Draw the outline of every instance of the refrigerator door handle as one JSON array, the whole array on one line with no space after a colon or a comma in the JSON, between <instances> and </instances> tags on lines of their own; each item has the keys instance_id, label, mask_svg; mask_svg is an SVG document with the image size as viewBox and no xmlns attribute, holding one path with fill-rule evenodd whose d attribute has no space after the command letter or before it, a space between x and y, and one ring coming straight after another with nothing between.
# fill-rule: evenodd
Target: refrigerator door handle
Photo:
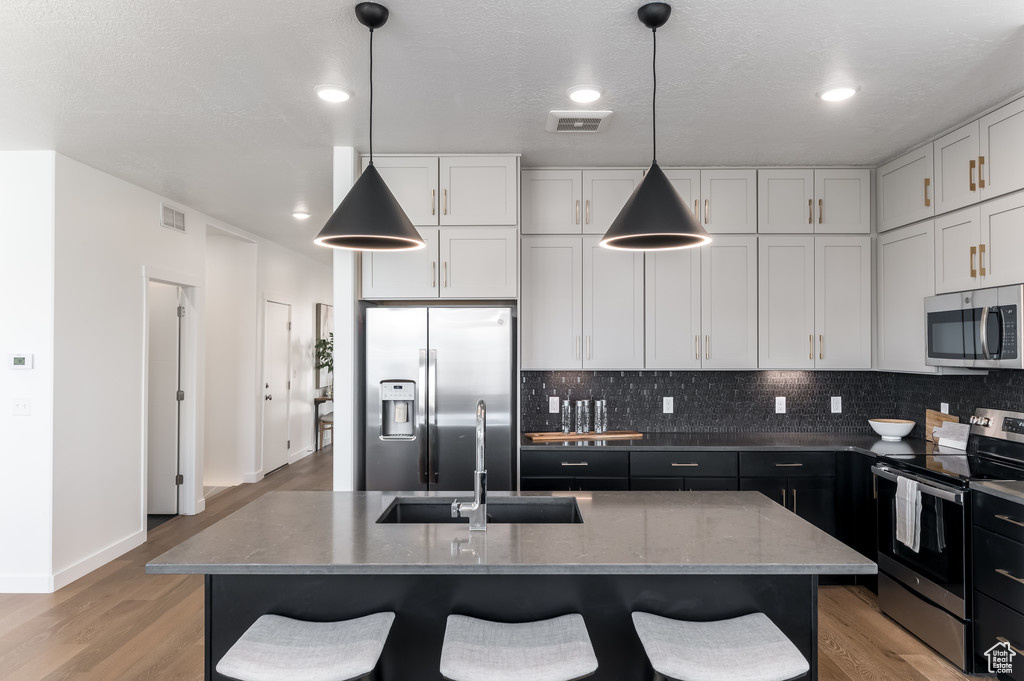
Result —
<instances>
[{"instance_id":1,"label":"refrigerator door handle","mask_svg":"<svg viewBox=\"0 0 1024 681\"><path fill-rule=\"evenodd\" d=\"M426 394L425 389L427 382L427 349L419 349L417 409L416 420L419 451L418 463L419 477L420 483L428 484L428 452L426 410Z\"/></svg>"},{"instance_id":2,"label":"refrigerator door handle","mask_svg":"<svg viewBox=\"0 0 1024 681\"><path fill-rule=\"evenodd\" d=\"M434 483L439 482L439 457L437 451L437 418L436 391L437 361L436 350L432 349L428 353L428 371L427 381L428 397L427 401L428 419L427 427L428 431L427 447L428 451L428 467L430 478L429 482Z\"/></svg>"}]
</instances>

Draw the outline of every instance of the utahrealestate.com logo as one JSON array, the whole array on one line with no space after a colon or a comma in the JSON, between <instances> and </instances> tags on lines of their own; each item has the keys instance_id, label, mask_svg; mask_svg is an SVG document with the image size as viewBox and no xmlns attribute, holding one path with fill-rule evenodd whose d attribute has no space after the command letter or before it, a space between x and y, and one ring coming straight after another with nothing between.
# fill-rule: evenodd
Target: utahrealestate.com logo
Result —
<instances>
[{"instance_id":1,"label":"utahrealestate.com logo","mask_svg":"<svg viewBox=\"0 0 1024 681\"><path fill-rule=\"evenodd\" d=\"M988 659L988 672L1010 674L1013 668L1013 659L1017 654L1016 650L1012 647L1008 641L1002 640L983 653Z\"/></svg>"}]
</instances>

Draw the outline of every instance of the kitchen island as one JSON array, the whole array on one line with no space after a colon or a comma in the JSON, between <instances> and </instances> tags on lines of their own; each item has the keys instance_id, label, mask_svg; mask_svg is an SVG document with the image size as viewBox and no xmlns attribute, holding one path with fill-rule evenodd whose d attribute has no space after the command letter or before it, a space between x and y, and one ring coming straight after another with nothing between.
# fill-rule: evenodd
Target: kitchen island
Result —
<instances>
[{"instance_id":1,"label":"kitchen island","mask_svg":"<svg viewBox=\"0 0 1024 681\"><path fill-rule=\"evenodd\" d=\"M397 495L377 492L272 492L152 561L146 568L150 574L206 574L206 679L222 679L212 667L255 619L266 612L311 620L345 619L388 609L398 614L380 662L384 679L440 679L438 666L446 616L453 613L504 621L525 621L578 612L584 616L600 665L594 678L628 681L651 678L649 668L629 616L636 609L681 619L719 619L760 611L766 613L808 659L815 679L817 664L817 581L820 574L875 574L876 564L757 492L583 492L510 496L575 497L582 524L489 524L486 532L470 532L465 524L377 523Z\"/></svg>"}]
</instances>

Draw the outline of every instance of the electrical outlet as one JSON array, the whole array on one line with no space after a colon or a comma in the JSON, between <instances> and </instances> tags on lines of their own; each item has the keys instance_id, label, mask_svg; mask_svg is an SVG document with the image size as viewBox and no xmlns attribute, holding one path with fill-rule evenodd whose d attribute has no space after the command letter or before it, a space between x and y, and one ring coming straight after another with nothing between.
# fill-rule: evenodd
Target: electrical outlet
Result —
<instances>
[{"instance_id":1,"label":"electrical outlet","mask_svg":"<svg viewBox=\"0 0 1024 681\"><path fill-rule=\"evenodd\" d=\"M29 416L31 413L31 401L27 398L15 398L13 402L13 415L18 416Z\"/></svg>"},{"instance_id":2,"label":"electrical outlet","mask_svg":"<svg viewBox=\"0 0 1024 681\"><path fill-rule=\"evenodd\" d=\"M949 403L947 402L942 402L940 405L940 412L944 414L949 414Z\"/></svg>"},{"instance_id":3,"label":"electrical outlet","mask_svg":"<svg viewBox=\"0 0 1024 681\"><path fill-rule=\"evenodd\" d=\"M670 396L663 396L663 413L668 414L674 413L674 398Z\"/></svg>"},{"instance_id":4,"label":"electrical outlet","mask_svg":"<svg viewBox=\"0 0 1024 681\"><path fill-rule=\"evenodd\" d=\"M555 414L559 413L560 404L558 396L550 396L549 399L549 414Z\"/></svg>"},{"instance_id":5,"label":"electrical outlet","mask_svg":"<svg viewBox=\"0 0 1024 681\"><path fill-rule=\"evenodd\" d=\"M775 414L782 414L786 413L786 398L783 396L777 396L775 399Z\"/></svg>"},{"instance_id":6,"label":"electrical outlet","mask_svg":"<svg viewBox=\"0 0 1024 681\"><path fill-rule=\"evenodd\" d=\"M842 400L841 396L831 396L831 413L837 414L842 412Z\"/></svg>"}]
</instances>

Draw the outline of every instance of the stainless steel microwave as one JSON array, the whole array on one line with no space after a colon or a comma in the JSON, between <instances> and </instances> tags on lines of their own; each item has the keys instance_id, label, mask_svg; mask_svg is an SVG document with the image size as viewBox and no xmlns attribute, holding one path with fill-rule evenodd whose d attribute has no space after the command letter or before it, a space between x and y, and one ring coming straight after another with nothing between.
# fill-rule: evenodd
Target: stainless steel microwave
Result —
<instances>
[{"instance_id":1,"label":"stainless steel microwave","mask_svg":"<svg viewBox=\"0 0 1024 681\"><path fill-rule=\"evenodd\" d=\"M932 296L925 299L927 364L932 366L986 369L1023 369L1021 329L1019 318L1024 305L1024 284Z\"/></svg>"}]
</instances>

